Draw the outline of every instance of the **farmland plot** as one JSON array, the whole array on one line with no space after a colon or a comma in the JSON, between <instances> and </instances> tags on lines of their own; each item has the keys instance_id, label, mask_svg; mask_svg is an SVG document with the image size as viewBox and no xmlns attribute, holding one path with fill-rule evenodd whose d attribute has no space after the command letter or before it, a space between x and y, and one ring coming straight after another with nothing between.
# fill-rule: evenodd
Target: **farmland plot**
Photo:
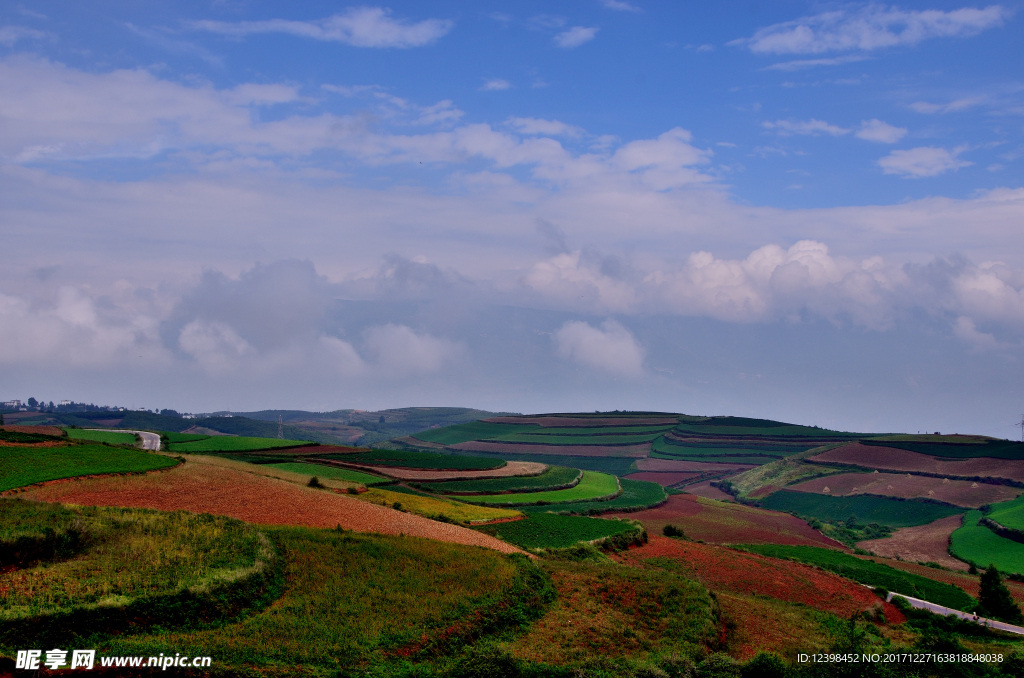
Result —
<instances>
[{"instance_id":1,"label":"farmland plot","mask_svg":"<svg viewBox=\"0 0 1024 678\"><path fill-rule=\"evenodd\" d=\"M88 441L105 443L113 445L135 445L137 441L135 435L131 433L101 430L77 429L66 429L67 435L69 439Z\"/></svg>"},{"instance_id":2,"label":"farmland plot","mask_svg":"<svg viewBox=\"0 0 1024 678\"><path fill-rule=\"evenodd\" d=\"M986 458L959 459L937 458L916 452L888 447L871 446L854 443L825 451L808 459L815 462L852 465L864 468L936 475L943 477L972 479L1001 478L1024 482L1024 461Z\"/></svg>"},{"instance_id":3,"label":"farmland plot","mask_svg":"<svg viewBox=\"0 0 1024 678\"><path fill-rule=\"evenodd\" d=\"M309 463L289 462L268 464L265 467L322 478L337 479L365 485L383 484L393 482L389 479L345 468L327 466Z\"/></svg>"},{"instance_id":4,"label":"farmland plot","mask_svg":"<svg viewBox=\"0 0 1024 678\"><path fill-rule=\"evenodd\" d=\"M514 443L485 440L461 443L449 447L453 449L471 452L482 452L496 454L543 455L597 457L621 457L642 458L648 455L650 447L649 443L626 445L585 444L581 445L561 444ZM596 443L596 439L590 437L589 441Z\"/></svg>"},{"instance_id":5,"label":"farmland plot","mask_svg":"<svg viewBox=\"0 0 1024 678\"><path fill-rule=\"evenodd\" d=\"M413 513L424 517L458 523L482 522L514 518L523 515L515 510L469 505L464 503L406 492L398 492L385 489L374 488L355 496L360 500Z\"/></svg>"},{"instance_id":6,"label":"farmland plot","mask_svg":"<svg viewBox=\"0 0 1024 678\"><path fill-rule=\"evenodd\" d=\"M860 523L876 523L893 527L905 527L927 524L935 520L964 512L960 508L911 499L903 500L881 497L860 495L841 497L780 490L761 500L760 505L767 509L793 513L806 518L814 518L825 521L845 521L853 517Z\"/></svg>"},{"instance_id":7,"label":"farmland plot","mask_svg":"<svg viewBox=\"0 0 1024 678\"><path fill-rule=\"evenodd\" d=\"M532 514L540 512L569 513L583 515L590 515L613 512L625 512L642 510L661 503L667 499L667 495L662 487L656 483L620 478L619 483L622 489L622 493L613 499L601 501L581 501L556 505L524 506L518 507L523 513Z\"/></svg>"},{"instance_id":8,"label":"farmland plot","mask_svg":"<svg viewBox=\"0 0 1024 678\"><path fill-rule=\"evenodd\" d=\"M138 450L100 445L74 444L62 445L51 447L29 447L5 446L0 454L0 491L4 491L53 480L89 475L119 473L135 473L169 468L179 464L175 459Z\"/></svg>"},{"instance_id":9,"label":"farmland plot","mask_svg":"<svg viewBox=\"0 0 1024 678\"><path fill-rule=\"evenodd\" d=\"M569 489L513 494L478 495L461 498L465 501L474 503L499 505L540 504L555 504L569 502L585 501L613 497L620 492L619 484L615 476L589 471L584 471L583 476L577 485Z\"/></svg>"},{"instance_id":10,"label":"farmland plot","mask_svg":"<svg viewBox=\"0 0 1024 678\"><path fill-rule=\"evenodd\" d=\"M581 542L587 542L636 531L636 525L624 520L614 520L577 516L571 516L543 513L536 513L526 519L478 527L476 529L526 549L565 548Z\"/></svg>"},{"instance_id":11,"label":"farmland plot","mask_svg":"<svg viewBox=\"0 0 1024 678\"><path fill-rule=\"evenodd\" d=\"M355 465L355 467L372 471L396 479L414 481L432 482L451 481L474 481L483 479L502 478L507 478L515 476L535 476L544 472L548 467L544 464L535 462L509 461L503 466L497 468L484 470L447 470L443 471L424 469L389 466ZM335 464L340 463L333 460L326 460L317 458L318 463Z\"/></svg>"},{"instance_id":12,"label":"farmland plot","mask_svg":"<svg viewBox=\"0 0 1024 678\"><path fill-rule=\"evenodd\" d=\"M823 494L826 488L831 496L845 496L861 494L888 496L900 498L927 498L969 508L977 508L984 505L1016 498L1024 489L1003 485L906 474L876 473L847 473L809 480L786 488L787 490Z\"/></svg>"},{"instance_id":13,"label":"farmland plot","mask_svg":"<svg viewBox=\"0 0 1024 678\"><path fill-rule=\"evenodd\" d=\"M965 571L969 568L967 564L949 555L948 551L951 534L962 525L962 515L954 515L934 521L925 525L903 528L886 538L861 541L857 543L857 547L887 558L897 558L904 561L915 562L934 562L946 567Z\"/></svg>"},{"instance_id":14,"label":"farmland plot","mask_svg":"<svg viewBox=\"0 0 1024 678\"><path fill-rule=\"evenodd\" d=\"M986 517L1003 526L1012 529L1024 532L1024 496L1013 501L1008 501L993 505L986 516ZM1014 487L1017 492L1022 491Z\"/></svg>"},{"instance_id":15,"label":"farmland plot","mask_svg":"<svg viewBox=\"0 0 1024 678\"><path fill-rule=\"evenodd\" d=\"M502 478L425 483L416 483L417 487L431 492L443 494L486 494L506 492L529 492L572 487L582 479L582 471L573 468L555 466L549 468L539 475L517 476Z\"/></svg>"},{"instance_id":16,"label":"farmland plot","mask_svg":"<svg viewBox=\"0 0 1024 678\"><path fill-rule=\"evenodd\" d=\"M385 466L429 470L492 470L506 465L505 460L482 457L465 456L452 454L439 454L398 450L368 450L349 453L318 455L322 458L353 464L359 464L373 466Z\"/></svg>"},{"instance_id":17,"label":"farmland plot","mask_svg":"<svg viewBox=\"0 0 1024 678\"><path fill-rule=\"evenodd\" d=\"M990 564L995 564L1000 571L1013 573L1024 574L1024 544L1001 537L978 523L982 515L980 511L969 511L964 518L963 526L952 533L950 544L950 549L954 556L962 560L975 563L980 567L986 567Z\"/></svg>"},{"instance_id":18,"label":"farmland plot","mask_svg":"<svg viewBox=\"0 0 1024 678\"><path fill-rule=\"evenodd\" d=\"M210 436L203 439L183 442L173 442L169 444L169 451L176 452L196 453L209 452L238 452L269 449L308 446L308 441L236 436Z\"/></svg>"}]
</instances>

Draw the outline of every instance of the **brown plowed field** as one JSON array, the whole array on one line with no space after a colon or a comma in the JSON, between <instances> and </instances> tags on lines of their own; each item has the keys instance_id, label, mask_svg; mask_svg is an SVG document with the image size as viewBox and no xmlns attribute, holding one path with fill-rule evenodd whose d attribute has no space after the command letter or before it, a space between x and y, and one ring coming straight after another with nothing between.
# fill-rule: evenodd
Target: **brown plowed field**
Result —
<instances>
[{"instance_id":1,"label":"brown plowed field","mask_svg":"<svg viewBox=\"0 0 1024 678\"><path fill-rule=\"evenodd\" d=\"M625 476L628 479L654 482L666 487L689 480L700 477L701 473L667 472L655 472L643 471Z\"/></svg>"},{"instance_id":2,"label":"brown plowed field","mask_svg":"<svg viewBox=\"0 0 1024 678\"><path fill-rule=\"evenodd\" d=\"M38 434L56 436L63 436L64 432L61 428L54 426L33 426L11 425L0 426L0 430L30 434Z\"/></svg>"},{"instance_id":3,"label":"brown plowed field","mask_svg":"<svg viewBox=\"0 0 1024 678\"><path fill-rule=\"evenodd\" d=\"M321 463L370 471L381 475L404 480L440 481L451 480L468 480L516 476L539 475L547 469L547 465L537 462L510 461L503 467L497 469L473 471L469 470L445 471L440 471L393 467L377 466L362 464L351 464L336 461L332 463L324 459Z\"/></svg>"},{"instance_id":4,"label":"brown plowed field","mask_svg":"<svg viewBox=\"0 0 1024 678\"><path fill-rule=\"evenodd\" d=\"M854 582L808 565L756 555L721 547L652 535L647 545L623 552L616 559L626 563L642 565L648 558L661 558L673 561L685 572L693 575L711 590L750 595L756 594L798 603L848 619L853 613L884 605L885 617L892 623L900 623L906 619L893 605L881 601L871 590Z\"/></svg>"},{"instance_id":5,"label":"brown plowed field","mask_svg":"<svg viewBox=\"0 0 1024 678\"><path fill-rule=\"evenodd\" d=\"M747 464L733 464L710 462L683 461L653 458L648 458L636 461L638 470L645 471L676 472L716 472L727 473L731 471L744 471L755 467L755 465Z\"/></svg>"},{"instance_id":6,"label":"brown plowed field","mask_svg":"<svg viewBox=\"0 0 1024 678\"><path fill-rule=\"evenodd\" d=\"M843 496L855 494L867 494L909 498L929 498L963 507L974 508L987 504L1011 500L1020 495L1024 490L1010 486L905 474L877 473L846 473L814 479L785 488L789 490L821 494L827 486L832 496Z\"/></svg>"},{"instance_id":7,"label":"brown plowed field","mask_svg":"<svg viewBox=\"0 0 1024 678\"><path fill-rule=\"evenodd\" d=\"M710 499L721 501L734 501L734 497L719 489L710 485L711 480L707 480L702 482L687 486L683 488L686 493Z\"/></svg>"},{"instance_id":8,"label":"brown plowed field","mask_svg":"<svg viewBox=\"0 0 1024 678\"><path fill-rule=\"evenodd\" d=\"M841 545L814 530L805 522L791 515L732 503L720 502L689 494L671 495L667 502L657 507L638 512L606 514L606 517L621 517L641 521L650 534L661 534L665 525L672 524L683 529L688 538L721 544L766 543L789 545L805 545L830 548L845 548Z\"/></svg>"},{"instance_id":9,"label":"brown plowed field","mask_svg":"<svg viewBox=\"0 0 1024 678\"><path fill-rule=\"evenodd\" d=\"M543 427L588 427L611 426L672 425L679 423L676 417L639 417L635 418L623 417L572 417L538 416L536 417L498 417L480 420L489 423L526 424L538 424Z\"/></svg>"},{"instance_id":10,"label":"brown plowed field","mask_svg":"<svg viewBox=\"0 0 1024 678\"><path fill-rule=\"evenodd\" d=\"M559 445L506 443L492 442L484 440L459 443L448 447L454 449L469 451L495 453L553 455L595 457L616 457L643 458L648 456L650 448L650 443L634 445L611 446L591 445Z\"/></svg>"},{"instance_id":11,"label":"brown plowed field","mask_svg":"<svg viewBox=\"0 0 1024 678\"><path fill-rule=\"evenodd\" d=\"M338 526L356 531L407 535L454 543L482 546L508 553L520 551L516 547L479 532L455 525L442 523L337 494L228 468L187 462L165 473L100 478L52 485L30 490L19 495L26 499L87 505L131 507L223 515L258 524L297 525L326 528Z\"/></svg>"},{"instance_id":12,"label":"brown plowed field","mask_svg":"<svg viewBox=\"0 0 1024 678\"><path fill-rule=\"evenodd\" d=\"M961 459L942 459L901 449L863 445L859 443L854 443L815 455L810 460L830 463L847 464L876 469L937 474L943 476L972 478L981 477L1004 478L1024 482L1024 460L1010 460L987 458Z\"/></svg>"},{"instance_id":13,"label":"brown plowed field","mask_svg":"<svg viewBox=\"0 0 1024 678\"><path fill-rule=\"evenodd\" d=\"M969 568L967 564L948 555L948 541L952 532L962 525L962 515L946 517L925 525L899 529L887 538L862 541L857 544L858 547L883 557L913 562L935 562L950 568L965 571Z\"/></svg>"}]
</instances>

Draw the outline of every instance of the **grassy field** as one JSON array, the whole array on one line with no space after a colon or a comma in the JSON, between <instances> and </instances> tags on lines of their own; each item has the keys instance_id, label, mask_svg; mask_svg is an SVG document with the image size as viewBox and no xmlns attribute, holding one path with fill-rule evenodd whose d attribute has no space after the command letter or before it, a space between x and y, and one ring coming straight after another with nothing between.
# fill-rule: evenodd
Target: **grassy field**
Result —
<instances>
[{"instance_id":1,"label":"grassy field","mask_svg":"<svg viewBox=\"0 0 1024 678\"><path fill-rule=\"evenodd\" d=\"M986 457L1015 460L1024 460L1024 443L1012 441L977 437L972 437L962 441L959 437L947 436L888 436L863 440L861 444L896 448L929 455L934 457L955 458L961 459L966 458Z\"/></svg>"},{"instance_id":2,"label":"grassy field","mask_svg":"<svg viewBox=\"0 0 1024 678\"><path fill-rule=\"evenodd\" d=\"M546 512L587 514L620 511L634 511L650 507L665 501L668 496L662 486L653 482L633 480L625 478L618 478L623 492L613 499L602 501L588 501L559 505L524 506L519 509L524 513L533 514Z\"/></svg>"},{"instance_id":3,"label":"grassy field","mask_svg":"<svg viewBox=\"0 0 1024 678\"><path fill-rule=\"evenodd\" d=\"M264 438L237 436L210 436L199 440L180 442L170 442L169 451L176 452L196 453L207 452L238 452L278 448L297 447L312 444L307 441L270 438Z\"/></svg>"},{"instance_id":4,"label":"grassy field","mask_svg":"<svg viewBox=\"0 0 1024 678\"><path fill-rule=\"evenodd\" d=\"M620 490L615 476L585 470L583 477L577 485L568 489L525 493L517 495L502 494L490 495L476 495L462 499L475 503L505 505L536 504L543 502L550 504L592 500L613 495Z\"/></svg>"},{"instance_id":5,"label":"grassy field","mask_svg":"<svg viewBox=\"0 0 1024 678\"><path fill-rule=\"evenodd\" d=\"M973 608L975 600L961 589L868 560L864 560L839 551L807 546L787 546L772 544L742 545L738 548L773 557L793 560L817 566L866 585L884 588L889 591L900 593L952 608L967 611Z\"/></svg>"},{"instance_id":6,"label":"grassy field","mask_svg":"<svg viewBox=\"0 0 1024 678\"><path fill-rule=\"evenodd\" d=\"M540 513L521 520L482 526L476 529L523 548L531 549L542 548L562 548L571 546L580 542L586 542L635 531L637 526L624 521L585 517Z\"/></svg>"},{"instance_id":7,"label":"grassy field","mask_svg":"<svg viewBox=\"0 0 1024 678\"><path fill-rule=\"evenodd\" d=\"M431 492L444 494L457 493L478 493L482 494L504 492L529 492L547 490L566 486L576 481L582 474L579 469L555 466L547 469L544 473L534 476L518 476L499 478L428 483L414 483L417 487Z\"/></svg>"},{"instance_id":8,"label":"grassy field","mask_svg":"<svg viewBox=\"0 0 1024 678\"><path fill-rule=\"evenodd\" d=\"M507 464L503 459L492 457L482 457L407 451L403 450L370 450L363 452L330 454L322 455L324 458L357 464L361 464L423 469L484 470L499 468Z\"/></svg>"},{"instance_id":9,"label":"grassy field","mask_svg":"<svg viewBox=\"0 0 1024 678\"><path fill-rule=\"evenodd\" d=\"M207 439L213 436L198 434L190 434L168 431L161 431L160 435L167 438L169 443L176 443L193 442Z\"/></svg>"},{"instance_id":10,"label":"grassy field","mask_svg":"<svg viewBox=\"0 0 1024 678\"><path fill-rule=\"evenodd\" d=\"M988 518L1008 528L1024 531L1024 495L1014 500L993 504L986 516Z\"/></svg>"},{"instance_id":11,"label":"grassy field","mask_svg":"<svg viewBox=\"0 0 1024 678\"><path fill-rule=\"evenodd\" d=\"M365 492L354 496L360 500L389 507L397 507L402 510L429 518L458 523L480 522L521 516L520 511L484 506L477 506L449 500L404 492L398 492L376 488L372 488Z\"/></svg>"},{"instance_id":12,"label":"grassy field","mask_svg":"<svg viewBox=\"0 0 1024 678\"><path fill-rule=\"evenodd\" d=\"M65 429L69 438L79 440L106 443L114 445L135 445L137 441L135 434L115 431L76 429L71 428Z\"/></svg>"},{"instance_id":13,"label":"grassy field","mask_svg":"<svg viewBox=\"0 0 1024 678\"><path fill-rule=\"evenodd\" d=\"M444 445L450 445L520 432L539 429L537 424L513 424L491 423L477 421L463 424L459 424L415 433L412 437L423 441L436 443Z\"/></svg>"},{"instance_id":14,"label":"grassy field","mask_svg":"<svg viewBox=\"0 0 1024 678\"><path fill-rule=\"evenodd\" d=\"M990 564L995 564L1000 571L1013 573L1024 574L1024 544L1001 537L978 523L982 516L981 511L970 511L965 515L962 527L954 531L950 538L950 550L954 556L967 562L974 562L980 567L986 567Z\"/></svg>"},{"instance_id":15,"label":"grassy field","mask_svg":"<svg viewBox=\"0 0 1024 678\"><path fill-rule=\"evenodd\" d=\"M964 509L918 500L908 500L862 495L840 497L781 490L761 500L759 505L768 509L793 513L806 518L815 518L825 521L845 521L854 516L859 524L876 523L896 528L923 525L948 516L962 513Z\"/></svg>"},{"instance_id":16,"label":"grassy field","mask_svg":"<svg viewBox=\"0 0 1024 678\"><path fill-rule=\"evenodd\" d=\"M336 479L369 485L390 483L392 480L354 470L330 466L296 462L279 463L260 465L265 468L272 468L285 471L316 476L321 479Z\"/></svg>"},{"instance_id":17,"label":"grassy field","mask_svg":"<svg viewBox=\"0 0 1024 678\"><path fill-rule=\"evenodd\" d=\"M0 454L0 491L12 489L46 481L86 475L150 471L174 466L179 462L168 457L143 451L102 445L74 444L66 446L37 448L8 446Z\"/></svg>"}]
</instances>

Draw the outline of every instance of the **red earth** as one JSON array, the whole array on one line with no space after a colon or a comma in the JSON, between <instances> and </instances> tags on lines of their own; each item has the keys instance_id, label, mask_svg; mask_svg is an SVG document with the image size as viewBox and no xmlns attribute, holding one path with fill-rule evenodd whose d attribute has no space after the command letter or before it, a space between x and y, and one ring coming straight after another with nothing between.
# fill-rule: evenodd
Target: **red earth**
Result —
<instances>
[{"instance_id":1,"label":"red earth","mask_svg":"<svg viewBox=\"0 0 1024 678\"><path fill-rule=\"evenodd\" d=\"M723 473L744 471L756 467L752 464L734 464L675 460L655 458L640 459L636 463L638 470L643 471L676 472L706 472Z\"/></svg>"},{"instance_id":2,"label":"red earth","mask_svg":"<svg viewBox=\"0 0 1024 678\"><path fill-rule=\"evenodd\" d=\"M687 486L683 488L686 493L720 501L734 501L734 497L719 489L711 486L711 480L707 480L702 482Z\"/></svg>"},{"instance_id":3,"label":"red earth","mask_svg":"<svg viewBox=\"0 0 1024 678\"><path fill-rule=\"evenodd\" d=\"M812 456L809 461L855 465L867 468L917 473L937 474L941 476L972 478L990 477L1024 481L1024 460L1012 460L988 458L958 459L938 458L923 454L900 449L853 443Z\"/></svg>"}]
</instances>

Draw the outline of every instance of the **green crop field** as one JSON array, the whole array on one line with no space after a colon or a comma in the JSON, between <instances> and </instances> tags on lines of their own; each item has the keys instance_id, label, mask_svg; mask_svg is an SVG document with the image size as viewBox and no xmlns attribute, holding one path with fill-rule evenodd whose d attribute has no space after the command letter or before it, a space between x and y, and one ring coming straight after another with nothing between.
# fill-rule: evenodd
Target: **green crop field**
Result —
<instances>
[{"instance_id":1,"label":"green crop field","mask_svg":"<svg viewBox=\"0 0 1024 678\"><path fill-rule=\"evenodd\" d=\"M325 454L321 458L361 464L423 469L487 470L504 467L506 463L503 459L497 458L416 452L401 450L371 450L363 452Z\"/></svg>"},{"instance_id":2,"label":"green crop field","mask_svg":"<svg viewBox=\"0 0 1024 678\"><path fill-rule=\"evenodd\" d=\"M557 466L570 465L578 469L601 472L621 476L636 472L635 458L625 457L594 457L574 456L502 453L500 454L473 452L478 455L496 459L501 459L509 461L526 461L542 463L551 466Z\"/></svg>"},{"instance_id":3,"label":"green crop field","mask_svg":"<svg viewBox=\"0 0 1024 678\"><path fill-rule=\"evenodd\" d=\"M240 452L256 450L304 446L317 444L306 441L281 439L234 436L211 436L201 440L182 442L172 442L169 446L170 451L191 453L202 452Z\"/></svg>"},{"instance_id":4,"label":"green crop field","mask_svg":"<svg viewBox=\"0 0 1024 678\"><path fill-rule=\"evenodd\" d=\"M311 463L291 462L260 465L262 467L271 468L314 476L321 478L336 479L359 483L366 485L383 484L395 482L389 479L354 470Z\"/></svg>"},{"instance_id":5,"label":"green crop field","mask_svg":"<svg viewBox=\"0 0 1024 678\"><path fill-rule=\"evenodd\" d=\"M1016 499L992 505L986 517L1005 527L1017 530L1024 531L1024 494Z\"/></svg>"},{"instance_id":6,"label":"green crop field","mask_svg":"<svg viewBox=\"0 0 1024 678\"><path fill-rule=\"evenodd\" d=\"M896 528L923 525L948 516L963 513L964 509L930 502L863 495L840 497L784 490L780 490L761 500L760 504L763 508L792 513L805 518L815 518L825 521L844 521L854 516L858 522L864 524L876 523Z\"/></svg>"},{"instance_id":7,"label":"green crop field","mask_svg":"<svg viewBox=\"0 0 1024 678\"><path fill-rule=\"evenodd\" d=\"M515 433L540 428L535 424L512 424L490 423L477 421L428 430L413 434L413 437L419 440L445 445L453 445L458 443L490 438L495 436Z\"/></svg>"},{"instance_id":8,"label":"green crop field","mask_svg":"<svg viewBox=\"0 0 1024 678\"><path fill-rule=\"evenodd\" d=\"M1000 571L1020 574L1024 574L1024 544L1001 537L977 522L983 517L981 511L970 511L965 515L962 527L954 531L950 538L950 550L954 556L967 562L973 562L979 567L986 567L990 564L995 564Z\"/></svg>"},{"instance_id":9,"label":"green crop field","mask_svg":"<svg viewBox=\"0 0 1024 678\"><path fill-rule=\"evenodd\" d=\"M976 601L960 588L890 567L886 565L863 559L838 551L807 546L787 546L772 544L742 545L739 548L764 555L812 564L863 584L922 599L940 605L964 611L971 610Z\"/></svg>"},{"instance_id":10,"label":"green crop field","mask_svg":"<svg viewBox=\"0 0 1024 678\"><path fill-rule=\"evenodd\" d=\"M744 464L763 465L776 461L779 457L761 456L741 456L737 455L715 456L683 456L652 452L650 456L654 458L710 463L737 464Z\"/></svg>"},{"instance_id":11,"label":"green crop field","mask_svg":"<svg viewBox=\"0 0 1024 678\"><path fill-rule=\"evenodd\" d=\"M589 471L585 471L581 480L576 486L568 489L526 493L515 495L504 494L488 495L476 495L469 497L461 497L460 499L467 502L494 505L536 504L540 502L551 504L592 500L613 495L619 491L616 477L611 475Z\"/></svg>"},{"instance_id":12,"label":"green crop field","mask_svg":"<svg viewBox=\"0 0 1024 678\"><path fill-rule=\"evenodd\" d=\"M671 429L675 425L643 425L588 427L542 427L520 432L530 434L559 435L589 436L648 434L653 433L662 433Z\"/></svg>"},{"instance_id":13,"label":"green crop field","mask_svg":"<svg viewBox=\"0 0 1024 678\"><path fill-rule=\"evenodd\" d=\"M635 526L625 521L611 520L587 517L540 513L521 520L482 526L474 528L523 548L563 548L579 543L626 533L635 530Z\"/></svg>"},{"instance_id":14,"label":"green crop field","mask_svg":"<svg viewBox=\"0 0 1024 678\"><path fill-rule=\"evenodd\" d=\"M482 494L504 492L534 492L563 487L575 481L582 474L578 469L565 467L550 467L543 473L536 476L519 476L487 479L425 483L415 483L416 486L430 492L443 494L462 493L478 493Z\"/></svg>"},{"instance_id":15,"label":"green crop field","mask_svg":"<svg viewBox=\"0 0 1024 678\"><path fill-rule=\"evenodd\" d=\"M175 466L178 462L172 458L139 450L96 444L72 444L67 446L38 448L4 447L0 457L0 491L7 490L56 479L97 474L150 471Z\"/></svg>"},{"instance_id":16,"label":"green crop field","mask_svg":"<svg viewBox=\"0 0 1024 678\"><path fill-rule=\"evenodd\" d=\"M551 435L540 432L531 432L508 435L503 435L488 439L494 442L543 444L550 445L629 445L649 442L660 436L660 432L630 435L602 435L598 436L578 435Z\"/></svg>"},{"instance_id":17,"label":"green crop field","mask_svg":"<svg viewBox=\"0 0 1024 678\"><path fill-rule=\"evenodd\" d=\"M698 423L681 423L676 426L676 430L684 433L708 435L737 435L779 437L787 438L796 437L853 439L864 437L859 434L833 431L825 429L758 420L751 420L735 417L722 417Z\"/></svg>"},{"instance_id":18,"label":"green crop field","mask_svg":"<svg viewBox=\"0 0 1024 678\"><path fill-rule=\"evenodd\" d=\"M663 437L656 440L652 449L669 454L763 454L779 457L805 451L812 448L813 444L772 444L762 440L750 441L749 445L728 438L719 443L707 438L702 438L691 441L684 441L677 438Z\"/></svg>"},{"instance_id":19,"label":"green crop field","mask_svg":"<svg viewBox=\"0 0 1024 678\"><path fill-rule=\"evenodd\" d=\"M1024 460L1024 443L1012 441L982 438L971 442L929 442L926 436L887 436L881 438L862 440L862 444L887 447L907 450L936 457L953 458L968 458L985 457L1016 460ZM934 436L934 438L948 441L952 436Z\"/></svg>"},{"instance_id":20,"label":"green crop field","mask_svg":"<svg viewBox=\"0 0 1024 678\"><path fill-rule=\"evenodd\" d=\"M166 437L169 443L179 443L201 441L213 437L209 435L197 434L190 434L167 431L161 431L160 435Z\"/></svg>"},{"instance_id":21,"label":"green crop field","mask_svg":"<svg viewBox=\"0 0 1024 678\"><path fill-rule=\"evenodd\" d=\"M69 438L77 440L82 440L112 444L113 445L135 445L137 441L134 434L124 432L101 430L65 429Z\"/></svg>"},{"instance_id":22,"label":"green crop field","mask_svg":"<svg viewBox=\"0 0 1024 678\"><path fill-rule=\"evenodd\" d=\"M518 508L523 512L529 514L535 514L543 512L589 514L619 511L635 511L651 507L666 501L668 495L662 486L654 482L634 480L620 477L619 482L622 488L622 494L612 499L604 501L588 501L557 505L525 506Z\"/></svg>"}]
</instances>

